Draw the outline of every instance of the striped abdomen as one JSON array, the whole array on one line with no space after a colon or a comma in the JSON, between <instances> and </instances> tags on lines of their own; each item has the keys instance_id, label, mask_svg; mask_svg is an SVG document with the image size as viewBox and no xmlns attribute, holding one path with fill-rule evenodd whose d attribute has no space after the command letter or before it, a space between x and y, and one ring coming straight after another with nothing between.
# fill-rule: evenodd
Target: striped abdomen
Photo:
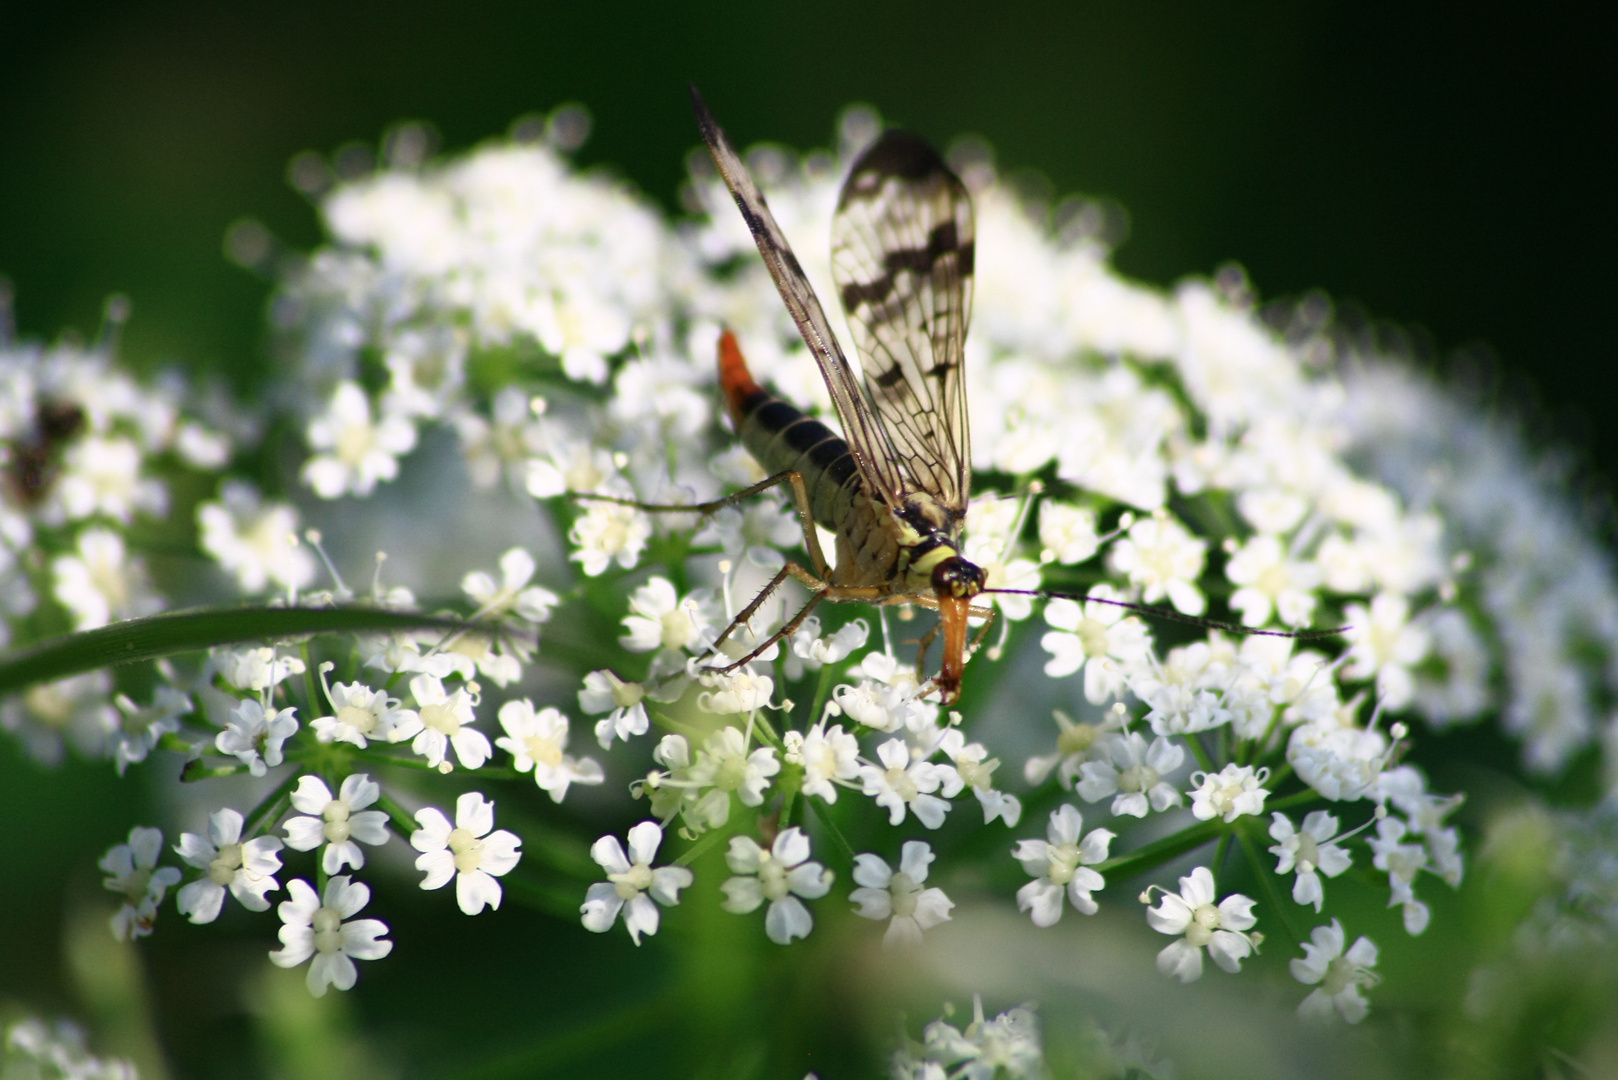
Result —
<instances>
[{"instance_id":1,"label":"striped abdomen","mask_svg":"<svg viewBox=\"0 0 1618 1080\"><path fill-rule=\"evenodd\" d=\"M719 376L734 427L744 446L770 476L793 469L803 476L814 519L821 527L834 531L849 518L854 499L863 489L856 461L846 442L822 423L758 386L752 377L733 334L725 330L719 344Z\"/></svg>"}]
</instances>

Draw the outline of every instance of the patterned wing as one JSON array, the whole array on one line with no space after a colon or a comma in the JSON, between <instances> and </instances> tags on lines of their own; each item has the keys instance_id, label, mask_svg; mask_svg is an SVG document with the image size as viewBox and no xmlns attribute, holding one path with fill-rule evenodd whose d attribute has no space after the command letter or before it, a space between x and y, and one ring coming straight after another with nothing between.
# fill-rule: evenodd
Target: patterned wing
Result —
<instances>
[{"instance_id":1,"label":"patterned wing","mask_svg":"<svg viewBox=\"0 0 1618 1080\"><path fill-rule=\"evenodd\" d=\"M694 86L690 91L699 127L718 168L736 202L784 302L825 379L850 449L870 490L897 507L904 484L889 435L871 409L854 372L842 352L811 285L767 205L764 198Z\"/></svg>"},{"instance_id":2,"label":"patterned wing","mask_svg":"<svg viewBox=\"0 0 1618 1080\"><path fill-rule=\"evenodd\" d=\"M833 272L862 362L872 400L899 457L908 490L925 491L954 512L963 513L970 494L970 450L964 386L963 349L971 309L974 256L974 218L969 192L930 145L913 134L891 129L859 157L843 187L833 225Z\"/></svg>"}]
</instances>

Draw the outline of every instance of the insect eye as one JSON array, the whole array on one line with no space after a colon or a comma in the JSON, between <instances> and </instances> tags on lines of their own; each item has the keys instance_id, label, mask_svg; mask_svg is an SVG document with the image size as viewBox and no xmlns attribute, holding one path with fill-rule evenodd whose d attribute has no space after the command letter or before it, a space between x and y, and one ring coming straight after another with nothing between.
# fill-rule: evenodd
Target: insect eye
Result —
<instances>
[{"instance_id":1,"label":"insect eye","mask_svg":"<svg viewBox=\"0 0 1618 1080\"><path fill-rule=\"evenodd\" d=\"M986 573L983 569L961 557L955 556L939 562L932 575L932 584L936 593L941 596L964 597L974 595L982 590L986 583Z\"/></svg>"}]
</instances>

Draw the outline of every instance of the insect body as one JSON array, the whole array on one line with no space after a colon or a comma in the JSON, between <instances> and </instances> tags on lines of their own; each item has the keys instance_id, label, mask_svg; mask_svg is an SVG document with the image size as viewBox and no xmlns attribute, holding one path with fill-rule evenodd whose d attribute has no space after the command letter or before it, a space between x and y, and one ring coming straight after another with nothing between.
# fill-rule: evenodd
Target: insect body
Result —
<instances>
[{"instance_id":1,"label":"insect body","mask_svg":"<svg viewBox=\"0 0 1618 1080\"><path fill-rule=\"evenodd\" d=\"M773 477L757 488L789 482L800 512L837 535L837 566L828 567L806 519L805 532L816 574L789 563L770 588L790 574L812 589L811 602L764 646L793 631L822 599L916 604L939 609L944 649L937 685L946 705L958 699L969 617L993 614L970 603L985 588L986 571L959 555L960 532L971 488L963 364L973 274L973 218L969 192L932 148L914 135L890 130L860 156L843 186L833 226L833 271L866 377L862 385L837 343L814 291L753 180L694 88L693 100L704 139L751 232L777 287L826 381L845 436L840 438L824 425L756 385L732 334L721 338L720 377L733 423L744 445ZM769 589L738 617L749 619Z\"/></svg>"}]
</instances>

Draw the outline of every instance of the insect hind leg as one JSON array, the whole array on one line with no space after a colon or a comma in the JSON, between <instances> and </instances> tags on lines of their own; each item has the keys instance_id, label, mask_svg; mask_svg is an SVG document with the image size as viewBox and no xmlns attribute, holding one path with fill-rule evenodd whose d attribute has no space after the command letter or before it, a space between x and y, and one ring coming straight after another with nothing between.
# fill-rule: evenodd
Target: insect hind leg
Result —
<instances>
[{"instance_id":1,"label":"insect hind leg","mask_svg":"<svg viewBox=\"0 0 1618 1080\"><path fill-rule=\"evenodd\" d=\"M807 487L801 473L795 470L786 470L732 494L707 502L687 504L654 504L612 495L592 493L576 493L573 497L578 500L606 502L654 513L690 513L705 517L783 484L788 486L804 537L804 542L815 568L815 573L823 587L832 570L824 554L815 527Z\"/></svg>"}]
</instances>

